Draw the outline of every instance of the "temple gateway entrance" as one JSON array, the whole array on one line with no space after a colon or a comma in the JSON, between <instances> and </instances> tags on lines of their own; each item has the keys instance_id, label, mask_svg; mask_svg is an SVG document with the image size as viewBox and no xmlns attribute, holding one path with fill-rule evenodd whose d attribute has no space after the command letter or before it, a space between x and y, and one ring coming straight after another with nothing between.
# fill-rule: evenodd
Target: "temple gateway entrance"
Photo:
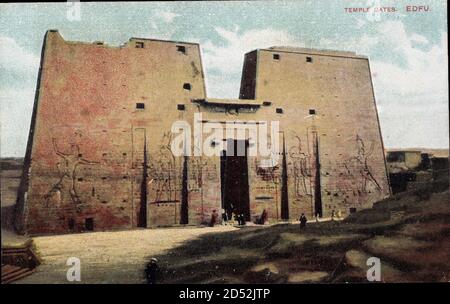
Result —
<instances>
[{"instance_id":1,"label":"temple gateway entrance","mask_svg":"<svg viewBox=\"0 0 450 304\"><path fill-rule=\"evenodd\" d=\"M226 150L223 150L221 154L220 170L221 176L221 195L222 207L230 219L233 214L243 214L246 221L250 221L249 187L248 174L248 161L247 156L248 140L241 140L227 139Z\"/></svg>"}]
</instances>

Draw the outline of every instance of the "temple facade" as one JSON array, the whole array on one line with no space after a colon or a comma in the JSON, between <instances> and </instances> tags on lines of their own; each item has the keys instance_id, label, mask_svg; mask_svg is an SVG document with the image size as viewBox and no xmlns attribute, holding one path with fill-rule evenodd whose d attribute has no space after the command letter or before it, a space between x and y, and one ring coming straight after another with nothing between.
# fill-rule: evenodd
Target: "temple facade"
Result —
<instances>
[{"instance_id":1,"label":"temple facade","mask_svg":"<svg viewBox=\"0 0 450 304\"><path fill-rule=\"evenodd\" d=\"M277 47L256 50L245 54L239 99L214 99L207 96L199 44L192 43L133 38L119 47L112 47L100 42L88 43L65 41L57 30L50 30L45 34L35 100L16 212L16 226L19 231L30 234L42 234L181 225L200 225L209 222L214 209L219 215L243 214L247 221L253 221L266 210L270 222L297 220L302 212L309 218L317 215L327 217L334 211L346 216L390 195L384 152L368 58L349 52Z\"/></svg>"}]
</instances>

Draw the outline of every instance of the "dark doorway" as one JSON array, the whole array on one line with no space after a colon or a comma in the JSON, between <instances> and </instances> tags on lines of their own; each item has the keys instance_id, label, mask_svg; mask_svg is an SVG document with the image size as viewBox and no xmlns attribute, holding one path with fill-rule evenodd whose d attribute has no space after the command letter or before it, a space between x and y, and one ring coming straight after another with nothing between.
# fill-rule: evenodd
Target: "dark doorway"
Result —
<instances>
[{"instance_id":1,"label":"dark doorway","mask_svg":"<svg viewBox=\"0 0 450 304\"><path fill-rule=\"evenodd\" d=\"M242 140L235 140L229 139L227 141L226 150L222 151L221 160L221 184L222 206L230 219L233 213L238 214L244 214L245 221L250 221L249 191L248 170L247 150L248 146L248 141Z\"/></svg>"},{"instance_id":2,"label":"dark doorway","mask_svg":"<svg viewBox=\"0 0 450 304\"><path fill-rule=\"evenodd\" d=\"M281 197L281 219L284 220L289 220L289 209L288 194L288 190L287 177L288 179L287 170L286 149L284 134L283 132L283 148L282 169L282 176Z\"/></svg>"},{"instance_id":3,"label":"dark doorway","mask_svg":"<svg viewBox=\"0 0 450 304\"><path fill-rule=\"evenodd\" d=\"M188 168L187 170L188 157L184 155L183 161L182 182L181 204L180 213L180 224L188 224L189 222L188 201Z\"/></svg>"},{"instance_id":4,"label":"dark doorway","mask_svg":"<svg viewBox=\"0 0 450 304\"><path fill-rule=\"evenodd\" d=\"M143 157L142 168L142 175L140 197L140 206L138 214L138 221L137 226L140 227L146 227L147 225L147 175L148 165L146 143L146 137L144 137Z\"/></svg>"},{"instance_id":5,"label":"dark doorway","mask_svg":"<svg viewBox=\"0 0 450 304\"><path fill-rule=\"evenodd\" d=\"M321 189L320 168L320 164L319 143L317 133L313 133L314 135L314 143L313 147L314 147L315 169L314 190L315 215L317 215L321 218L323 215L322 204Z\"/></svg>"}]
</instances>

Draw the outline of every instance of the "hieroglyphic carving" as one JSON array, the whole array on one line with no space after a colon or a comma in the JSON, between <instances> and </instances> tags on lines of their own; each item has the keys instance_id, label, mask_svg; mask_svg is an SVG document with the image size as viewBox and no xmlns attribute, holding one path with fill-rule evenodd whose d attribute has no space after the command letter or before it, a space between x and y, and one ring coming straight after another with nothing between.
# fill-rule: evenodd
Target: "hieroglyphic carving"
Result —
<instances>
[{"instance_id":1,"label":"hieroglyphic carving","mask_svg":"<svg viewBox=\"0 0 450 304\"><path fill-rule=\"evenodd\" d=\"M99 164L99 162L95 161L88 160L82 157L79 144L75 142L71 142L69 151L63 151L59 149L57 145L56 138L52 138L52 142L53 148L54 153L60 157L60 161L56 164L59 172L59 178L58 182L52 185L52 187L45 196L46 205L48 208L50 199L56 195L56 196L60 197L61 193L63 189L63 182L65 178L68 178L70 185L69 193L71 198L74 203L79 204L81 203L80 197L77 193L76 185L77 173L77 167L80 165L90 165ZM76 131L73 135L81 139L82 135L81 131Z\"/></svg>"},{"instance_id":2,"label":"hieroglyphic carving","mask_svg":"<svg viewBox=\"0 0 450 304\"><path fill-rule=\"evenodd\" d=\"M336 191L334 191L334 196L339 196L343 195L346 202L350 194L356 197L362 197L366 196L374 191L381 192L381 186L373 175L372 170L369 164L371 156L374 150L373 142L371 142L369 148L367 148L366 144L362 138L358 135L356 135L357 150L355 155L345 160L339 171L339 180Z\"/></svg>"},{"instance_id":3,"label":"hieroglyphic carving","mask_svg":"<svg viewBox=\"0 0 450 304\"><path fill-rule=\"evenodd\" d=\"M256 174L260 177L262 181L268 182L270 183L265 186L267 187L260 187L257 189L262 190L271 190L275 184L278 184L280 178L281 178L279 165L271 166L263 166L261 160L254 158L254 166Z\"/></svg>"},{"instance_id":4,"label":"hieroglyphic carving","mask_svg":"<svg viewBox=\"0 0 450 304\"><path fill-rule=\"evenodd\" d=\"M257 175L261 176L261 179L264 181L273 181L275 176L275 172L279 169L279 166L267 167L263 167L256 165L256 171Z\"/></svg>"},{"instance_id":5,"label":"hieroglyphic carving","mask_svg":"<svg viewBox=\"0 0 450 304\"><path fill-rule=\"evenodd\" d=\"M349 160L350 162L354 162L359 173L360 177L357 183L359 188L362 192L366 192L370 189L374 188L378 191L382 191L380 185L373 175L370 166L367 164L374 150L373 142L371 142L368 151L362 138L357 134L356 138L358 149L357 155Z\"/></svg>"},{"instance_id":6,"label":"hieroglyphic carving","mask_svg":"<svg viewBox=\"0 0 450 304\"><path fill-rule=\"evenodd\" d=\"M192 157L191 159L190 157L189 170L189 182L190 180L189 189L191 191L195 191L201 189L203 184L203 168L207 166L208 163L206 159L204 159L201 157Z\"/></svg>"},{"instance_id":7,"label":"hieroglyphic carving","mask_svg":"<svg viewBox=\"0 0 450 304\"><path fill-rule=\"evenodd\" d=\"M310 182L311 176L310 156L302 150L302 142L299 136L294 133L294 137L297 142L297 144L291 147L288 151L289 156L290 160L290 175L294 180L294 186L296 198L299 199L305 196L311 196Z\"/></svg>"},{"instance_id":8,"label":"hieroglyphic carving","mask_svg":"<svg viewBox=\"0 0 450 304\"><path fill-rule=\"evenodd\" d=\"M217 165L206 158L202 157L191 157L189 163L189 179L190 183L189 187L190 191L194 191L198 190L202 188L204 182L213 181L217 181L218 179L217 169Z\"/></svg>"},{"instance_id":9,"label":"hieroglyphic carving","mask_svg":"<svg viewBox=\"0 0 450 304\"><path fill-rule=\"evenodd\" d=\"M182 165L181 160L175 157L171 150L172 134L171 132L165 132L161 139L158 152L154 155L149 156L148 170L150 183L150 193L152 196L152 203L169 203L180 202L179 191L181 191L181 186L182 176L181 171Z\"/></svg>"}]
</instances>

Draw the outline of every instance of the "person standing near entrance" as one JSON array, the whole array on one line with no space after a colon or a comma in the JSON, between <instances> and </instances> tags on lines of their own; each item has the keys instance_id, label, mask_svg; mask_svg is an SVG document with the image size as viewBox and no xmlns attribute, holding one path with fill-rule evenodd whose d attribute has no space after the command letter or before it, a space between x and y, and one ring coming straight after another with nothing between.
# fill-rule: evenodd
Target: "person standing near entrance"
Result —
<instances>
[{"instance_id":1,"label":"person standing near entrance","mask_svg":"<svg viewBox=\"0 0 450 304\"><path fill-rule=\"evenodd\" d=\"M156 258L152 258L148 264L145 270L146 280L147 278L147 284L156 284L158 272L159 272L159 268L157 264L157 260Z\"/></svg>"},{"instance_id":2,"label":"person standing near entrance","mask_svg":"<svg viewBox=\"0 0 450 304\"><path fill-rule=\"evenodd\" d=\"M243 213L239 213L235 215L235 218L238 223L239 226L242 226L246 224L245 219L245 217Z\"/></svg>"},{"instance_id":3,"label":"person standing near entrance","mask_svg":"<svg viewBox=\"0 0 450 304\"><path fill-rule=\"evenodd\" d=\"M226 225L228 221L228 216L225 210L225 209L222 208L221 213L222 211L222 225Z\"/></svg>"},{"instance_id":4,"label":"person standing near entrance","mask_svg":"<svg viewBox=\"0 0 450 304\"><path fill-rule=\"evenodd\" d=\"M240 225L242 225L242 226L246 225L246 222L245 217L243 213L241 213L240 216L240 222L241 220Z\"/></svg>"},{"instance_id":5,"label":"person standing near entrance","mask_svg":"<svg viewBox=\"0 0 450 304\"><path fill-rule=\"evenodd\" d=\"M268 221L268 213L266 209L264 209L260 218L260 224L263 225Z\"/></svg>"},{"instance_id":6,"label":"person standing near entrance","mask_svg":"<svg viewBox=\"0 0 450 304\"><path fill-rule=\"evenodd\" d=\"M211 217L210 226L213 227L214 227L214 226L216 223L218 218L218 214L216 210L213 210Z\"/></svg>"},{"instance_id":7,"label":"person standing near entrance","mask_svg":"<svg viewBox=\"0 0 450 304\"><path fill-rule=\"evenodd\" d=\"M305 228L307 221L307 219L305 215L303 214L305 213L302 213L299 220L300 220L300 229L301 229Z\"/></svg>"}]
</instances>

